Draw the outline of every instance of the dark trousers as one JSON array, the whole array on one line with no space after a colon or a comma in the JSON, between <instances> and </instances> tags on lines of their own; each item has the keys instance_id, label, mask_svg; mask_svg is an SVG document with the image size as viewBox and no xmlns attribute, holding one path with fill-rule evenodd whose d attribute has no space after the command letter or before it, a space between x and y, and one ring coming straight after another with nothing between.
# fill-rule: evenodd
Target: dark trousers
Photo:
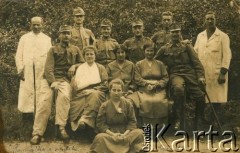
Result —
<instances>
[{"instance_id":1,"label":"dark trousers","mask_svg":"<svg viewBox=\"0 0 240 153\"><path fill-rule=\"evenodd\" d=\"M190 131L195 130L199 128L201 123L204 119L205 98L201 89L197 84L188 84L182 76L175 76L171 78L171 93L173 97L174 102L173 109L173 115L171 116L175 116L175 123L180 121L181 125L181 129L190 130Z\"/></svg>"}]
</instances>

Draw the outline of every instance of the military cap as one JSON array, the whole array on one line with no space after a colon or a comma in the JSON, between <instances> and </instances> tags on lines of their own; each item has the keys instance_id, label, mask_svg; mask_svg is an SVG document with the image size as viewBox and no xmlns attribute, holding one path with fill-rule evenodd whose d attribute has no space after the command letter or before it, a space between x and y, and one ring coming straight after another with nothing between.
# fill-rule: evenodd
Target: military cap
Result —
<instances>
[{"instance_id":1,"label":"military cap","mask_svg":"<svg viewBox=\"0 0 240 153\"><path fill-rule=\"evenodd\" d=\"M143 21L140 19L135 19L132 23L132 27L137 26L143 26Z\"/></svg>"},{"instance_id":2,"label":"military cap","mask_svg":"<svg viewBox=\"0 0 240 153\"><path fill-rule=\"evenodd\" d=\"M112 27L112 22L111 21L107 19L103 19L101 22L100 26L103 27L109 27L107 26Z\"/></svg>"},{"instance_id":3,"label":"military cap","mask_svg":"<svg viewBox=\"0 0 240 153\"><path fill-rule=\"evenodd\" d=\"M170 26L170 31L180 31L181 30L181 26L179 24L175 23Z\"/></svg>"},{"instance_id":4,"label":"military cap","mask_svg":"<svg viewBox=\"0 0 240 153\"><path fill-rule=\"evenodd\" d=\"M73 15L85 15L85 14L84 10L80 7L76 7L78 8L73 9Z\"/></svg>"},{"instance_id":5,"label":"military cap","mask_svg":"<svg viewBox=\"0 0 240 153\"><path fill-rule=\"evenodd\" d=\"M67 25L62 25L61 27L60 25L59 32L59 33L63 32L68 31L70 32L71 30L71 26Z\"/></svg>"},{"instance_id":6,"label":"military cap","mask_svg":"<svg viewBox=\"0 0 240 153\"><path fill-rule=\"evenodd\" d=\"M166 11L162 13L162 16L173 16L173 13L169 11Z\"/></svg>"}]
</instances>

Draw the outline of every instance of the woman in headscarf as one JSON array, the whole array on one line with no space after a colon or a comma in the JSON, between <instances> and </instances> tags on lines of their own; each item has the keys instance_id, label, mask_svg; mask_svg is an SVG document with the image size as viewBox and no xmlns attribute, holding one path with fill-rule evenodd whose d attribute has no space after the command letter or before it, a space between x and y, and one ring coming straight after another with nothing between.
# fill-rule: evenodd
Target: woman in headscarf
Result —
<instances>
[{"instance_id":1,"label":"woman in headscarf","mask_svg":"<svg viewBox=\"0 0 240 153\"><path fill-rule=\"evenodd\" d=\"M136 120L135 116L134 109L131 103L122 98L124 83L119 79L115 79L110 82L109 87L110 99L103 103L100 108L99 111L96 122L97 129L101 132L95 138L90 148L91 153L108 153L112 152L125 153L136 153L142 150L144 138L143 137L143 132L141 129L137 129L136 124Z\"/></svg>"},{"instance_id":2,"label":"woman in headscarf","mask_svg":"<svg viewBox=\"0 0 240 153\"><path fill-rule=\"evenodd\" d=\"M107 84L108 86L108 77L107 72L104 66L95 62L96 48L92 45L85 47L83 50L83 55L85 59L86 62L82 64L77 68L75 77L74 77L72 81L73 91L73 98L70 105L70 110L69 114L71 125L72 130L75 131L78 129L83 129L87 126L86 125L90 127L95 128L95 120L97 116L97 113L102 102L105 101L105 93L108 89Z\"/></svg>"}]
</instances>

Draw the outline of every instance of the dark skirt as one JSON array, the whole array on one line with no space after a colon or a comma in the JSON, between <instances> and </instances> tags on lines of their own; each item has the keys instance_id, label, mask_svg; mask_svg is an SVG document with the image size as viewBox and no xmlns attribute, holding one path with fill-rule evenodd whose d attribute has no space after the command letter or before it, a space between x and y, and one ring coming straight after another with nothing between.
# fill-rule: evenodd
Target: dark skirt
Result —
<instances>
[{"instance_id":1,"label":"dark skirt","mask_svg":"<svg viewBox=\"0 0 240 153\"><path fill-rule=\"evenodd\" d=\"M101 91L93 89L87 89L88 94L84 94L86 90L84 90L76 94L76 95L73 99L70 104L69 118L71 123L72 129L73 131L77 130L79 122L81 121L93 128L95 128L95 121L99 108L101 105L105 100L105 93Z\"/></svg>"}]
</instances>

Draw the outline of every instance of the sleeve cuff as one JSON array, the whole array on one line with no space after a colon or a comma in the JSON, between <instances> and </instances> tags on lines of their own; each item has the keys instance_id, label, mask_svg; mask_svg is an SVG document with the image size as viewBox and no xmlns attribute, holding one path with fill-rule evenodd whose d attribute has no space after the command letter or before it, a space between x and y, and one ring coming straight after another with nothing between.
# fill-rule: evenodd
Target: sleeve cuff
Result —
<instances>
[{"instance_id":1,"label":"sleeve cuff","mask_svg":"<svg viewBox=\"0 0 240 153\"><path fill-rule=\"evenodd\" d=\"M228 71L228 69L227 69L223 67L222 67L220 71L222 75L223 73L225 75Z\"/></svg>"}]
</instances>

